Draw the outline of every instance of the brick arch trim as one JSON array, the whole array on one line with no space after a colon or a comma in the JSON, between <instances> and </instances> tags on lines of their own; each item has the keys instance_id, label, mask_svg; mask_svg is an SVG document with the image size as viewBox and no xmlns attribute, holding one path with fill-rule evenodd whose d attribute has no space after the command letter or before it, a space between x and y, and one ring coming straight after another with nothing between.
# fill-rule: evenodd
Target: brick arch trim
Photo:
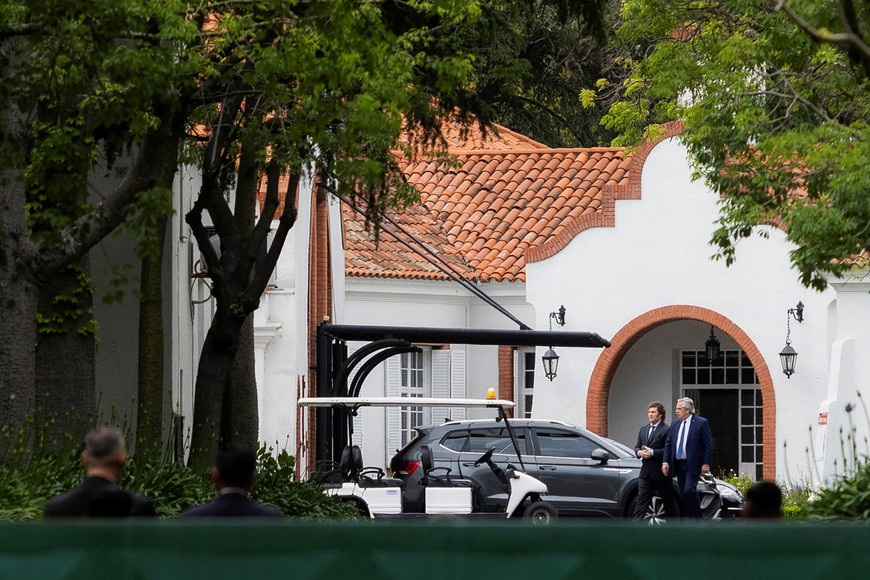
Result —
<instances>
[{"instance_id":1,"label":"brick arch trim","mask_svg":"<svg viewBox=\"0 0 870 580\"><path fill-rule=\"evenodd\" d=\"M776 452L775 434L776 430L776 413L775 394L770 372L757 346L741 328L728 318L714 311L699 306L683 305L674 305L655 309L635 318L618 331L611 341L611 347L603 350L594 368L589 384L586 405L587 429L606 436L608 429L608 403L612 382L620 363L632 346L643 336L652 330L667 323L683 320L697 320L714 326L734 339L750 360L758 378L763 400L763 478L775 480Z\"/></svg>"}]
</instances>

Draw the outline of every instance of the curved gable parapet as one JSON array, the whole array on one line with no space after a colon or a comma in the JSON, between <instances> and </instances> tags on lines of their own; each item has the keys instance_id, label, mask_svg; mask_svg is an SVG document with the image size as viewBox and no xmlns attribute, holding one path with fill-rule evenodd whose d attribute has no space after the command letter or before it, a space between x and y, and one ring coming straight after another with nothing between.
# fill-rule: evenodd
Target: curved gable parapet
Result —
<instances>
[{"instance_id":1,"label":"curved gable parapet","mask_svg":"<svg viewBox=\"0 0 870 580\"><path fill-rule=\"evenodd\" d=\"M684 130L684 122L680 121L672 121L660 125L663 131L660 136L656 139L642 143L631 157L629 173L629 186L635 186L637 197L629 197L625 199L640 199L640 182L643 169L647 159L654 148L660 143L673 137L681 135Z\"/></svg>"},{"instance_id":2,"label":"curved gable parapet","mask_svg":"<svg viewBox=\"0 0 870 580\"><path fill-rule=\"evenodd\" d=\"M581 215L564 225L564 229L559 235L550 237L543 243L537 246L532 246L527 249L525 255L526 263L539 261L553 256L566 247L580 232L593 227L613 227L615 223L615 199L619 199L612 190L625 188L627 186L607 186L602 189L603 195L600 205L595 212Z\"/></svg>"},{"instance_id":3,"label":"curved gable parapet","mask_svg":"<svg viewBox=\"0 0 870 580\"><path fill-rule=\"evenodd\" d=\"M569 223L564 224L565 229L561 235L547 239L544 243L529 248L526 252L526 263L544 260L555 255L567 246L580 232L593 227L613 227L615 223L615 200L641 199L641 175L648 156L656 146L663 141L682 134L685 125L681 120L662 124L663 132L659 138L641 144L630 159L626 183L617 185L608 185L602 188L603 196L600 206L594 214L584 214L575 218Z\"/></svg>"}]
</instances>

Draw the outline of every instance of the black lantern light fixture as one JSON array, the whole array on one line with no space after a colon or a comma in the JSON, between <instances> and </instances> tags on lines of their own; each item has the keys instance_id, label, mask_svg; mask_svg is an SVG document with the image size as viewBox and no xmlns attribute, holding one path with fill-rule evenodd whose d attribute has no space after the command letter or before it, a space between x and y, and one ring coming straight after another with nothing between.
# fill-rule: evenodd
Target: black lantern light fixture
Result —
<instances>
[{"instance_id":1,"label":"black lantern light fixture","mask_svg":"<svg viewBox=\"0 0 870 580\"><path fill-rule=\"evenodd\" d=\"M542 357L542 361L546 378L551 381L556 377L559 359L559 357L551 345L547 350ZM554 320L562 327L565 323L565 316L566 310L563 304L559 309L549 314L549 329L552 330L552 325Z\"/></svg>"},{"instance_id":2,"label":"black lantern light fixture","mask_svg":"<svg viewBox=\"0 0 870 580\"><path fill-rule=\"evenodd\" d=\"M804 305L799 301L795 308L788 309L787 314L787 330L786 343L782 350L779 354L784 374L790 379L791 375L795 373L797 355L799 355L791 345L790 338L790 321L792 317L800 324L803 320L803 313Z\"/></svg>"},{"instance_id":3,"label":"black lantern light fixture","mask_svg":"<svg viewBox=\"0 0 870 580\"><path fill-rule=\"evenodd\" d=\"M720 342L715 335L713 326L711 325L710 335L705 343L705 354L709 365L712 365L713 361L718 360L721 354Z\"/></svg>"},{"instance_id":4,"label":"black lantern light fixture","mask_svg":"<svg viewBox=\"0 0 870 580\"><path fill-rule=\"evenodd\" d=\"M549 347L542 357L545 376L551 381L556 377L559 359L559 357L552 347Z\"/></svg>"}]
</instances>

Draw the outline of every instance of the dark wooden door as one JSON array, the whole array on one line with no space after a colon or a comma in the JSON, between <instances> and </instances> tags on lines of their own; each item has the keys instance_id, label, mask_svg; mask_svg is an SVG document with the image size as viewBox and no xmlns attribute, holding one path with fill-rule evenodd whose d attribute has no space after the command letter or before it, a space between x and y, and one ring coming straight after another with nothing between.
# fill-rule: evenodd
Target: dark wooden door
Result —
<instances>
[{"instance_id":1,"label":"dark wooden door","mask_svg":"<svg viewBox=\"0 0 870 580\"><path fill-rule=\"evenodd\" d=\"M699 415L707 419L710 423L714 445L713 465L711 465L711 472L718 477L732 473L739 474L739 389L699 389L695 401Z\"/></svg>"}]
</instances>

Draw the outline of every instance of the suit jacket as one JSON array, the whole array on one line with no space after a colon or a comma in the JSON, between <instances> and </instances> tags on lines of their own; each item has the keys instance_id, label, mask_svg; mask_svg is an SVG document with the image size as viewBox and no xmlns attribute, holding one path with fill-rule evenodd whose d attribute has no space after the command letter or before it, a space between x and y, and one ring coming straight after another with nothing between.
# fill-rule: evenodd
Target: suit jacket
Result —
<instances>
[{"instance_id":1,"label":"suit jacket","mask_svg":"<svg viewBox=\"0 0 870 580\"><path fill-rule=\"evenodd\" d=\"M112 518L135 517L156 517L156 511L151 501L143 497L121 489L113 482L102 477L88 476L80 486L49 501L45 507L44 514L46 518Z\"/></svg>"},{"instance_id":2,"label":"suit jacket","mask_svg":"<svg viewBox=\"0 0 870 580\"><path fill-rule=\"evenodd\" d=\"M705 418L692 414L686 444L686 457L688 472L700 475L702 464L712 465L713 448L712 433L708 422ZM672 425L665 446L664 461L672 465L676 456L677 446L677 440L682 422L681 420L675 420Z\"/></svg>"},{"instance_id":3,"label":"suit jacket","mask_svg":"<svg viewBox=\"0 0 870 580\"><path fill-rule=\"evenodd\" d=\"M641 478L655 479L666 479L662 472L662 466L664 451L670 428L667 422L661 421L655 430L651 438L649 436L649 424L642 426L639 431L635 449L636 454L645 446L653 449L653 457L642 459L642 465L640 475Z\"/></svg>"},{"instance_id":4,"label":"suit jacket","mask_svg":"<svg viewBox=\"0 0 870 580\"><path fill-rule=\"evenodd\" d=\"M258 503L251 499L247 494L240 491L230 491L219 494L216 499L208 503L189 509L181 514L181 518L236 517L283 517L282 513L273 507Z\"/></svg>"}]
</instances>

